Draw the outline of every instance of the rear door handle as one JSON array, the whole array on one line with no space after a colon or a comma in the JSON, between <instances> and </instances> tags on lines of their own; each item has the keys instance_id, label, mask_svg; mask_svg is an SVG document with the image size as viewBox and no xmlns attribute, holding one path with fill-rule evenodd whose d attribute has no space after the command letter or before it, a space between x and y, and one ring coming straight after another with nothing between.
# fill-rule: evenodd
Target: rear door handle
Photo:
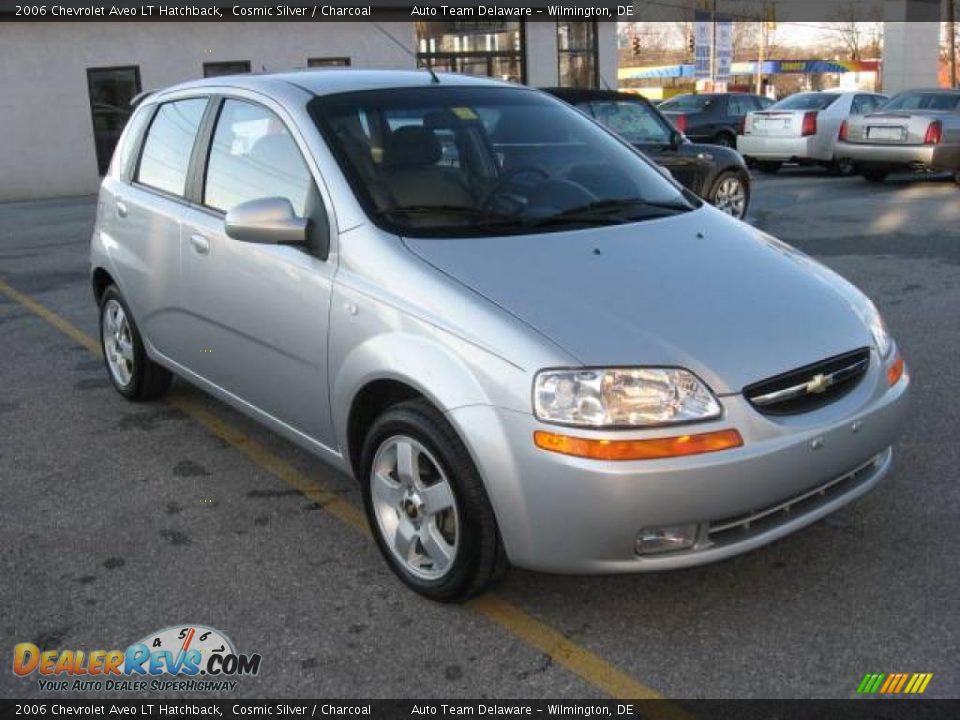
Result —
<instances>
[{"instance_id":1,"label":"rear door handle","mask_svg":"<svg viewBox=\"0 0 960 720\"><path fill-rule=\"evenodd\" d=\"M197 234L194 234L190 236L189 240L194 249L198 254L205 255L209 253L210 245L208 239L201 235Z\"/></svg>"},{"instance_id":2,"label":"rear door handle","mask_svg":"<svg viewBox=\"0 0 960 720\"><path fill-rule=\"evenodd\" d=\"M127 206L124 201L118 198L116 201L116 210L119 217L124 218L127 216L128 212Z\"/></svg>"}]
</instances>

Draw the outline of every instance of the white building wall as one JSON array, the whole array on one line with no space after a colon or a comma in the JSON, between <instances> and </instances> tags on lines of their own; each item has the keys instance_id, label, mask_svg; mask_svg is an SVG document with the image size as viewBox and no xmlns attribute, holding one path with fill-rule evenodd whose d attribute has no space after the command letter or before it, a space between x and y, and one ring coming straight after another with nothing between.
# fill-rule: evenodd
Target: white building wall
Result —
<instances>
[{"instance_id":1,"label":"white building wall","mask_svg":"<svg viewBox=\"0 0 960 720\"><path fill-rule=\"evenodd\" d=\"M0 107L0 126L3 130L3 150L0 154L0 199L11 200L96 193L99 183L86 70L92 67L139 65L142 89L159 88L203 76L203 62L249 60L252 70L278 71L306 67L308 57L350 57L353 67L412 68L415 59L367 23L195 23L0 23L0 87L5 95ZM414 53L414 28L412 23L383 23L386 27Z\"/></svg>"},{"instance_id":2,"label":"white building wall","mask_svg":"<svg viewBox=\"0 0 960 720\"><path fill-rule=\"evenodd\" d=\"M525 35L527 47L526 65L526 81L528 85L535 87L553 87L559 84L559 73L557 27L555 22L528 22L525 26Z\"/></svg>"},{"instance_id":3,"label":"white building wall","mask_svg":"<svg viewBox=\"0 0 960 720\"><path fill-rule=\"evenodd\" d=\"M882 89L885 94L893 94L910 88L935 87L938 83L938 74L940 22L886 22L884 28Z\"/></svg>"},{"instance_id":4,"label":"white building wall","mask_svg":"<svg viewBox=\"0 0 960 720\"><path fill-rule=\"evenodd\" d=\"M600 87L604 89L608 88L616 90L618 87L618 63L617 40L617 24L613 22L600 22L598 26L598 64L600 76Z\"/></svg>"}]
</instances>

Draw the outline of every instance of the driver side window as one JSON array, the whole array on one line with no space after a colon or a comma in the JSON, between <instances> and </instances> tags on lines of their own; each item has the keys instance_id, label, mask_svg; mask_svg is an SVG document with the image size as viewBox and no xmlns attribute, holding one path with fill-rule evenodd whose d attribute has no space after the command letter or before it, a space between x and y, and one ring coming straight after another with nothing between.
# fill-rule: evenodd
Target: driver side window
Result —
<instances>
[{"instance_id":1,"label":"driver side window","mask_svg":"<svg viewBox=\"0 0 960 720\"><path fill-rule=\"evenodd\" d=\"M244 202L269 197L284 197L290 201L295 213L300 217L305 217L313 183L308 169L297 145L283 122L274 114L262 106L239 100L227 99L221 108L211 146L204 185L203 202L209 207L225 212Z\"/></svg>"}]
</instances>

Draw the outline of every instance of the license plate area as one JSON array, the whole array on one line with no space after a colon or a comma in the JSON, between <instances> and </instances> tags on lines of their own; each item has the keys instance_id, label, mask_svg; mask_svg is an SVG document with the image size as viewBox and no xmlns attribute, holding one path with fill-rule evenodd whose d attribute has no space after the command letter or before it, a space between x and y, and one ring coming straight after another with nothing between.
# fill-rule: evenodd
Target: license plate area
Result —
<instances>
[{"instance_id":1,"label":"license plate area","mask_svg":"<svg viewBox=\"0 0 960 720\"><path fill-rule=\"evenodd\" d=\"M867 131L867 139L892 140L899 141L904 139L906 133L905 128L899 127L877 126L868 126Z\"/></svg>"}]
</instances>

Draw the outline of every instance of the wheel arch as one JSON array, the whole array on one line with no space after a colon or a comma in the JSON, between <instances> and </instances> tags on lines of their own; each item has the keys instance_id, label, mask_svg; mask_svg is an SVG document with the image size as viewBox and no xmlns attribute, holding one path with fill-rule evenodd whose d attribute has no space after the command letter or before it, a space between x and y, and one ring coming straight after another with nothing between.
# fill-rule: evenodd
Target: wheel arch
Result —
<instances>
[{"instance_id":1,"label":"wheel arch","mask_svg":"<svg viewBox=\"0 0 960 720\"><path fill-rule=\"evenodd\" d=\"M91 274L91 284L94 297L98 307L103 295L109 285L116 285L116 282L110 273L102 267L95 267Z\"/></svg>"},{"instance_id":2,"label":"wheel arch","mask_svg":"<svg viewBox=\"0 0 960 720\"><path fill-rule=\"evenodd\" d=\"M355 477L361 477L359 462L365 432L376 417L393 404L415 398L422 398L446 415L450 410L468 405L492 404L471 366L449 348L431 339L404 333L390 333L372 338L350 351L331 375L331 406L335 431L346 460ZM460 434L467 448L471 444Z\"/></svg>"}]
</instances>

